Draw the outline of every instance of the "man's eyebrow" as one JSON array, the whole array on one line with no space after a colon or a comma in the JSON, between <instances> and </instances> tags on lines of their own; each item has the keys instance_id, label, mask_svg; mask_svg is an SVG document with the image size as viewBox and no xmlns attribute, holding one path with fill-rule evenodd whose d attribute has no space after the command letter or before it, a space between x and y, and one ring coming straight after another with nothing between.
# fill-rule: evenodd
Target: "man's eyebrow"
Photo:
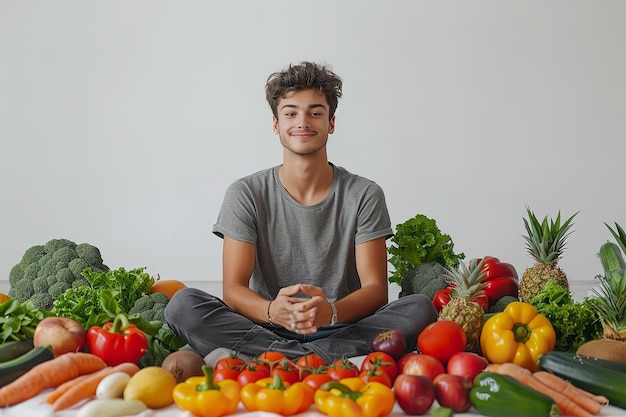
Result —
<instances>
[{"instance_id":1,"label":"man's eyebrow","mask_svg":"<svg viewBox=\"0 0 626 417\"><path fill-rule=\"evenodd\" d=\"M320 103L315 103L307 106L308 109L321 108L319 107L326 109L326 107L324 104ZM281 109L290 108L298 108L300 107L294 104L286 104L282 106L281 105Z\"/></svg>"}]
</instances>

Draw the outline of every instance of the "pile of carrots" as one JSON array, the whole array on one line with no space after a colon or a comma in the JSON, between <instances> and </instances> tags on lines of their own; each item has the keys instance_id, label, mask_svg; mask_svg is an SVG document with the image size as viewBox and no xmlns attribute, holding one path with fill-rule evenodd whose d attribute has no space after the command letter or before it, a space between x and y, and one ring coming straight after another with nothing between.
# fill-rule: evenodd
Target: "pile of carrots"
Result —
<instances>
[{"instance_id":1,"label":"pile of carrots","mask_svg":"<svg viewBox=\"0 0 626 417\"><path fill-rule=\"evenodd\" d=\"M140 369L137 365L130 363L123 363L113 367L109 366L100 358L94 354L83 352L72 352L60 355L51 360L47 361L35 366L14 381L0 388L0 407L11 406L35 397L47 389L54 389L45 398L45 402L52 405L52 410L56 412L69 408L84 400L94 397L99 383L105 376L118 371L126 372L131 376Z\"/></svg>"},{"instance_id":2,"label":"pile of carrots","mask_svg":"<svg viewBox=\"0 0 626 417\"><path fill-rule=\"evenodd\" d=\"M485 370L495 372L512 377L527 386L550 397L560 409L562 415L577 417L592 417L599 414L604 406L609 403L608 399L603 396L595 395L575 386L568 381L558 376L546 371L537 371L533 372L514 363L504 363L500 364L490 364Z\"/></svg>"}]
</instances>

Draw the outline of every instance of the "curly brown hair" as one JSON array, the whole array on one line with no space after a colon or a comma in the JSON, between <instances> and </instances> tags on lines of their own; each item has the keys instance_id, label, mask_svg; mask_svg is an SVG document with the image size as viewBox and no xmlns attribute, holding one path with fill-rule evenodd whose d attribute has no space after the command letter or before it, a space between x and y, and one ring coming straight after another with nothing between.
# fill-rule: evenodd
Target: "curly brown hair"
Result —
<instances>
[{"instance_id":1,"label":"curly brown hair","mask_svg":"<svg viewBox=\"0 0 626 417\"><path fill-rule=\"evenodd\" d=\"M342 96L342 79L331 70L329 66L310 62L303 61L296 65L291 65L284 71L272 73L267 79L266 88L266 98L271 108L273 115L278 119L278 114L277 109L279 101L286 96L289 92L313 89L319 91L325 95L329 106L329 118L332 118L336 110L339 98Z\"/></svg>"}]
</instances>

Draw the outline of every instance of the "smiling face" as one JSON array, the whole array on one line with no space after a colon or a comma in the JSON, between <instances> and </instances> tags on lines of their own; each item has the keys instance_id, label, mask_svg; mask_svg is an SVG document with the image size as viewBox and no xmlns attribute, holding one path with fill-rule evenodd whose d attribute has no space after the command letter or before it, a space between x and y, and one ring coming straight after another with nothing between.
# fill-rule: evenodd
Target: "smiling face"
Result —
<instances>
[{"instance_id":1,"label":"smiling face","mask_svg":"<svg viewBox=\"0 0 626 417\"><path fill-rule=\"evenodd\" d=\"M333 133L335 118L329 116L329 107L325 95L315 90L302 90L288 93L285 97L280 100L277 108L278 118L273 116L273 131L279 135L281 143L286 151L302 156L312 155L324 150L326 146L328 135Z\"/></svg>"}]
</instances>

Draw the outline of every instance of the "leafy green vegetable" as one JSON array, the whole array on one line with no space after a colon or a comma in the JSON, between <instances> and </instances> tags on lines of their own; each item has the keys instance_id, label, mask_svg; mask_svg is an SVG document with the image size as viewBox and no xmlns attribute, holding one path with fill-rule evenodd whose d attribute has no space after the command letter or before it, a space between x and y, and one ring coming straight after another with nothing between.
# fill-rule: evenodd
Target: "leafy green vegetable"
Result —
<instances>
[{"instance_id":1,"label":"leafy green vegetable","mask_svg":"<svg viewBox=\"0 0 626 417\"><path fill-rule=\"evenodd\" d=\"M0 339L0 343L12 340L33 339L35 329L38 323L45 318L55 314L43 308L35 308L33 303L30 300L21 302L16 298L12 298L0 304L0 322L1 328Z\"/></svg>"},{"instance_id":2,"label":"leafy green vegetable","mask_svg":"<svg viewBox=\"0 0 626 417\"><path fill-rule=\"evenodd\" d=\"M101 272L94 272L91 268L87 268L81 273L95 290L111 289L116 297L119 305L124 312L128 312L136 300L140 298L142 295L149 294L152 286L155 282L154 278L144 271L146 268L136 268L128 271L123 268Z\"/></svg>"},{"instance_id":3,"label":"leafy green vegetable","mask_svg":"<svg viewBox=\"0 0 626 417\"><path fill-rule=\"evenodd\" d=\"M581 302L577 302L573 299L569 290L558 284L553 280L549 280L543 290L528 302L535 306L539 312L547 317L553 325L556 335L556 341L555 350L575 353L578 347L587 341L599 338L602 333L602 326L593 308L594 298L586 298Z\"/></svg>"},{"instance_id":4,"label":"leafy green vegetable","mask_svg":"<svg viewBox=\"0 0 626 417\"><path fill-rule=\"evenodd\" d=\"M460 260L466 258L463 253L454 253L454 245L450 235L442 234L435 221L422 214L418 215L396 226L396 231L391 240L392 245L387 249L391 256L389 261L395 268L388 281L401 285L404 274L411 269L416 267L423 263L436 262L445 266L458 267Z\"/></svg>"}]
</instances>

